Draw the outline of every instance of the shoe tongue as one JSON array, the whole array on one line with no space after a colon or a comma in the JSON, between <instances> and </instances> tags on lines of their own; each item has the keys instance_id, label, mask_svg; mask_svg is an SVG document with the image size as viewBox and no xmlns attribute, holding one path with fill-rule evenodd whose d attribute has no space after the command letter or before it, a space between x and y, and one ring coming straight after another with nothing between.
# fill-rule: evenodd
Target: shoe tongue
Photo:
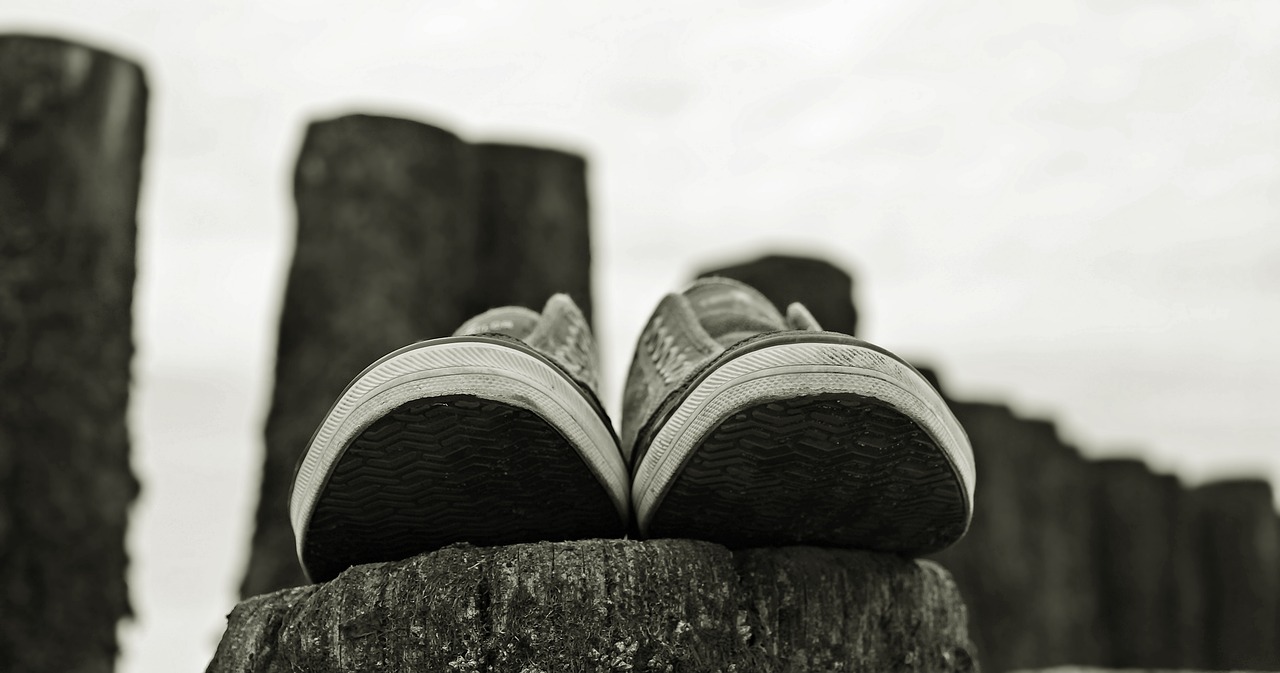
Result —
<instances>
[{"instance_id":1,"label":"shoe tongue","mask_svg":"<svg viewBox=\"0 0 1280 673\"><path fill-rule=\"evenodd\" d=\"M683 293L709 336L726 348L736 342L762 332L787 330L786 322L775 306L754 288L728 278L708 278L697 281Z\"/></svg>"},{"instance_id":2,"label":"shoe tongue","mask_svg":"<svg viewBox=\"0 0 1280 673\"><path fill-rule=\"evenodd\" d=\"M528 308L519 306L506 306L488 310L466 321L454 332L454 336L461 336L494 333L502 334L524 340L535 330L541 320L541 316L536 312Z\"/></svg>"},{"instance_id":3,"label":"shoe tongue","mask_svg":"<svg viewBox=\"0 0 1280 673\"><path fill-rule=\"evenodd\" d=\"M595 344L590 327L581 311L568 294L557 293L551 296L545 304L537 327L524 341L549 356L564 368L574 377L593 391L597 390L598 383L597 379L598 363Z\"/></svg>"}]
</instances>

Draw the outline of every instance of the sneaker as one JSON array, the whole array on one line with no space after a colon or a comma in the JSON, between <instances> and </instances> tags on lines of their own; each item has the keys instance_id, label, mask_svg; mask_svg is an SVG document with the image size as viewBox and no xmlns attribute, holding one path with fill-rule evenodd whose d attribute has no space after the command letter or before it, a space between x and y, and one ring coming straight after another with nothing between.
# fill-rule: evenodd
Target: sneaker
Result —
<instances>
[{"instance_id":1,"label":"sneaker","mask_svg":"<svg viewBox=\"0 0 1280 673\"><path fill-rule=\"evenodd\" d=\"M632 501L640 533L648 538L673 537L704 539L737 548L802 544L855 548L915 555L937 551L957 541L968 530L975 478L972 451L965 433L941 397L917 370L886 350L844 334L823 331L804 306L791 303L785 317L761 294L747 285L726 278L707 278L663 299L641 335L627 381L622 428L623 454L633 468Z\"/></svg>"},{"instance_id":2,"label":"sneaker","mask_svg":"<svg viewBox=\"0 0 1280 673\"><path fill-rule=\"evenodd\" d=\"M300 562L311 581L327 581L351 565L401 559L458 542L486 545L622 536L629 522L628 477L611 424L596 398L596 346L582 313L567 295L554 295L540 314L523 307L496 308L467 321L453 336L409 345L379 359L351 382L317 429L298 467L290 497L290 513Z\"/></svg>"}]
</instances>

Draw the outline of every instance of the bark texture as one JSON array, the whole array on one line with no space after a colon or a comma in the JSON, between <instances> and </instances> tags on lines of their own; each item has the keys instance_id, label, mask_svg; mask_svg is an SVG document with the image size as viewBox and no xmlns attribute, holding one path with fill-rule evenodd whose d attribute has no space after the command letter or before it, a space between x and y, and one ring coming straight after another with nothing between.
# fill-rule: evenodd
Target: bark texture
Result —
<instances>
[{"instance_id":1,"label":"bark texture","mask_svg":"<svg viewBox=\"0 0 1280 673\"><path fill-rule=\"evenodd\" d=\"M296 558L287 502L294 467L316 427L348 382L377 358L411 342L450 334L468 315L465 299L470 291L477 240L474 160L469 146L448 131L403 119L356 115L314 123L308 129L296 167L294 189L298 213L296 249L287 284L280 324L274 393L266 427L266 454L250 563L240 591L245 596L303 583L304 579Z\"/></svg>"},{"instance_id":2,"label":"bark texture","mask_svg":"<svg viewBox=\"0 0 1280 673\"><path fill-rule=\"evenodd\" d=\"M479 273L473 293L473 314L495 306L522 305L539 312L550 295L559 291L570 295L590 322L592 313L588 192L585 160L580 156L556 150L504 144L480 144L475 146L479 175L479 197L478 216L481 238L475 264Z\"/></svg>"},{"instance_id":3,"label":"bark texture","mask_svg":"<svg viewBox=\"0 0 1280 673\"><path fill-rule=\"evenodd\" d=\"M751 285L760 291L781 310L785 310L788 304L798 301L804 304L825 329L854 335L857 325L857 312L853 299L854 281L851 275L839 267L824 261L810 258L780 255L769 255L751 261L700 272L699 277L715 275L732 278Z\"/></svg>"},{"instance_id":4,"label":"bark texture","mask_svg":"<svg viewBox=\"0 0 1280 673\"><path fill-rule=\"evenodd\" d=\"M117 651L116 624L130 612L125 580L127 511L139 488L130 470L126 417L132 352L131 313L135 268L136 209L141 175L147 94L143 73L137 65L108 53L65 41L27 36L0 36L0 671L111 671Z\"/></svg>"},{"instance_id":5,"label":"bark texture","mask_svg":"<svg viewBox=\"0 0 1280 673\"><path fill-rule=\"evenodd\" d=\"M967 638L965 610L947 573L933 563L867 553L799 547L735 552L708 543L680 540L592 540L482 548L459 545L397 563L356 566L328 584L286 590L246 600L233 611L209 673L326 672L359 670L404 671L558 671L975 671L974 651Z\"/></svg>"}]
</instances>

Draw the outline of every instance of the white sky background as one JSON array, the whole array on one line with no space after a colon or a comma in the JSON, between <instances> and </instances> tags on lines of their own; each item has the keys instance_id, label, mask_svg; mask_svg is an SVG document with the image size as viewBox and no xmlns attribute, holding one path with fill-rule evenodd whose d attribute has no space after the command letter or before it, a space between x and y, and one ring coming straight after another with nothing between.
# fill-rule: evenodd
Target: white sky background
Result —
<instances>
[{"instance_id":1,"label":"white sky background","mask_svg":"<svg viewBox=\"0 0 1280 673\"><path fill-rule=\"evenodd\" d=\"M132 424L135 469L145 483L129 532L136 622L124 629L124 673L202 670L212 654L245 563L284 278L292 245L291 172L306 121L350 111L391 113L440 124L473 139L519 140L580 150L591 160L598 323L606 358L606 401L616 410L626 361L649 309L699 268L778 250L820 255L856 271L863 337L937 367L959 397L1004 399L1024 413L1051 416L1088 455L1137 454L1191 482L1224 475L1280 473L1280 50L1280 3L1057 2L1005 3L857 2L642 3L333 1L3 0L0 30L58 34L117 50L145 64L152 90L141 220Z\"/></svg>"}]
</instances>

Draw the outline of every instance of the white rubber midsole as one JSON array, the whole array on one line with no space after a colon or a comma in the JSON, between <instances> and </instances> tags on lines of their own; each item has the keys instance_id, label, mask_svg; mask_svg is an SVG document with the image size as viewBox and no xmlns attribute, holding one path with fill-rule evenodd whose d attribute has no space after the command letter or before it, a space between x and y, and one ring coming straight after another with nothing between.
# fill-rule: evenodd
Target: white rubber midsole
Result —
<instances>
[{"instance_id":1,"label":"white rubber midsole","mask_svg":"<svg viewBox=\"0 0 1280 673\"><path fill-rule=\"evenodd\" d=\"M646 532L657 506L691 452L709 432L742 408L762 401L801 396L850 393L883 401L921 426L937 444L960 477L968 507L972 513L975 476L973 453L967 436L941 396L914 369L876 350L851 344L813 343L793 343L770 346L743 354L724 363L702 380L685 398L655 436L636 471L632 492L633 503L641 533Z\"/></svg>"},{"instance_id":2,"label":"white rubber midsole","mask_svg":"<svg viewBox=\"0 0 1280 673\"><path fill-rule=\"evenodd\" d=\"M603 481L624 522L629 512L629 475L609 428L572 382L552 366L527 353L498 343L477 342L430 343L396 354L370 368L351 384L328 414L312 440L296 476L290 502L290 515L300 556L310 517L329 473L350 442L376 420L401 405L414 400L446 395L468 395L530 409L562 433L573 445L595 475Z\"/></svg>"}]
</instances>

